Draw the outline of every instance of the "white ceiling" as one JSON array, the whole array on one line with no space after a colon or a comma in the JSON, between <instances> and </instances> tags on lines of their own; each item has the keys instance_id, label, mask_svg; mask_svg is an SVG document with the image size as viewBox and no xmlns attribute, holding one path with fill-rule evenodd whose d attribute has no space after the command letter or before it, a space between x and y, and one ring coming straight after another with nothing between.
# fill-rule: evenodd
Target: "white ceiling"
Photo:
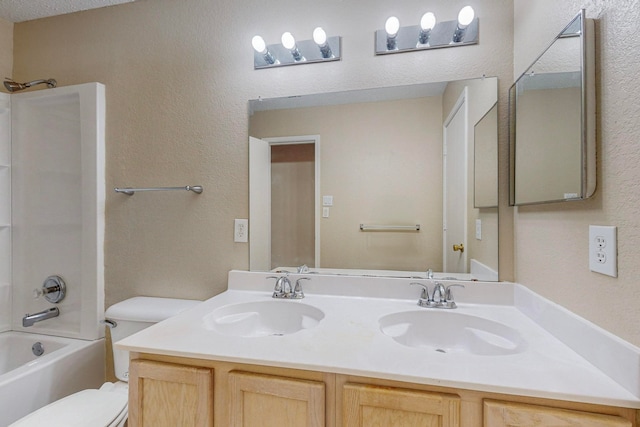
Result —
<instances>
[{"instance_id":1,"label":"white ceiling","mask_svg":"<svg viewBox=\"0 0 640 427\"><path fill-rule=\"evenodd\" d=\"M15 23L53 16L66 14L74 12L104 7L124 3L135 1L136 0L0 0L0 18Z\"/></svg>"}]
</instances>

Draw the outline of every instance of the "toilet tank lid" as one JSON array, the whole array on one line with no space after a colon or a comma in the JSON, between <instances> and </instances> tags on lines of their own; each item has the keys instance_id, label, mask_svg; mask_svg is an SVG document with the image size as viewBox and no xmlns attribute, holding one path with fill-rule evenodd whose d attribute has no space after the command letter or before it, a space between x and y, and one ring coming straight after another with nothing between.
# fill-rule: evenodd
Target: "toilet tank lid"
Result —
<instances>
[{"instance_id":1,"label":"toilet tank lid","mask_svg":"<svg viewBox=\"0 0 640 427\"><path fill-rule=\"evenodd\" d=\"M105 313L105 317L112 320L151 322L156 323L176 315L201 303L201 301L193 300L178 299L154 297L133 297L110 306Z\"/></svg>"}]
</instances>

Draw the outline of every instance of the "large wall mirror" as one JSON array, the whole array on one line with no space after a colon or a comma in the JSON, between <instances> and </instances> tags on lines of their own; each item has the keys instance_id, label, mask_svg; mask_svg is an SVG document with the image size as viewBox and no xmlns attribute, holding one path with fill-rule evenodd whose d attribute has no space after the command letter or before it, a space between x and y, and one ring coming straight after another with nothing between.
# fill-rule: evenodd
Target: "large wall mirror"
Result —
<instances>
[{"instance_id":1,"label":"large wall mirror","mask_svg":"<svg viewBox=\"0 0 640 427\"><path fill-rule=\"evenodd\" d=\"M250 119L250 270L295 270L305 264L312 271L422 277L431 269L437 277L453 277L459 280L498 280L497 145L497 115L491 113L497 101L497 77L280 98L253 100L249 101ZM482 188L481 205L475 204L477 188ZM474 146L475 135L481 130L482 145Z\"/></svg>"},{"instance_id":2,"label":"large wall mirror","mask_svg":"<svg viewBox=\"0 0 640 427\"><path fill-rule=\"evenodd\" d=\"M518 205L580 200L590 197L595 192L595 102L593 21L586 19L583 10L555 39L549 47L516 81L510 90L510 205Z\"/></svg>"}]
</instances>

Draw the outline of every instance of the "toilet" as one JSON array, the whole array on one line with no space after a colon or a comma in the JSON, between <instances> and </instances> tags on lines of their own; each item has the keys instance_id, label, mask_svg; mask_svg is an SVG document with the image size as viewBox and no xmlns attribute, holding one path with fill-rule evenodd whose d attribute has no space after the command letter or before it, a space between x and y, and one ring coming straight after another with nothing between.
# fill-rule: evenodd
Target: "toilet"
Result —
<instances>
[{"instance_id":1,"label":"toilet","mask_svg":"<svg viewBox=\"0 0 640 427\"><path fill-rule=\"evenodd\" d=\"M128 417L128 378L129 352L113 348L113 354L115 375L120 381L115 383L107 382L98 389L83 390L47 405L13 423L8 427L34 427L38 426L59 427L123 427ZM115 304L106 310L105 315L107 322L111 327L111 338L113 343L163 320L178 314L200 303L201 301L151 297L135 297Z\"/></svg>"}]
</instances>

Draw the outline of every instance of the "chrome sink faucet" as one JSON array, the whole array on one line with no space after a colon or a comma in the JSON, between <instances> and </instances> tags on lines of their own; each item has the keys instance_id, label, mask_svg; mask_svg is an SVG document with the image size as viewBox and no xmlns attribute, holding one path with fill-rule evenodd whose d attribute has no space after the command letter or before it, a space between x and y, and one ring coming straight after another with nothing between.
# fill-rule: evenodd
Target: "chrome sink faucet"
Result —
<instances>
[{"instance_id":1,"label":"chrome sink faucet","mask_svg":"<svg viewBox=\"0 0 640 427\"><path fill-rule=\"evenodd\" d=\"M416 282L412 282L411 285L422 286L422 290L417 304L422 307L430 308L453 309L457 308L451 288L454 287L460 287L464 288L464 285L458 284L452 284L446 287L442 283L438 282L435 283L433 292L430 297L428 285Z\"/></svg>"},{"instance_id":2,"label":"chrome sink faucet","mask_svg":"<svg viewBox=\"0 0 640 427\"><path fill-rule=\"evenodd\" d=\"M284 275L279 277L273 276L266 277L269 279L276 279L273 293L272 298L283 299L300 299L304 298L304 293L302 287L301 280L311 280L307 277L302 277L297 279L293 287L288 276L289 272Z\"/></svg>"}]
</instances>

